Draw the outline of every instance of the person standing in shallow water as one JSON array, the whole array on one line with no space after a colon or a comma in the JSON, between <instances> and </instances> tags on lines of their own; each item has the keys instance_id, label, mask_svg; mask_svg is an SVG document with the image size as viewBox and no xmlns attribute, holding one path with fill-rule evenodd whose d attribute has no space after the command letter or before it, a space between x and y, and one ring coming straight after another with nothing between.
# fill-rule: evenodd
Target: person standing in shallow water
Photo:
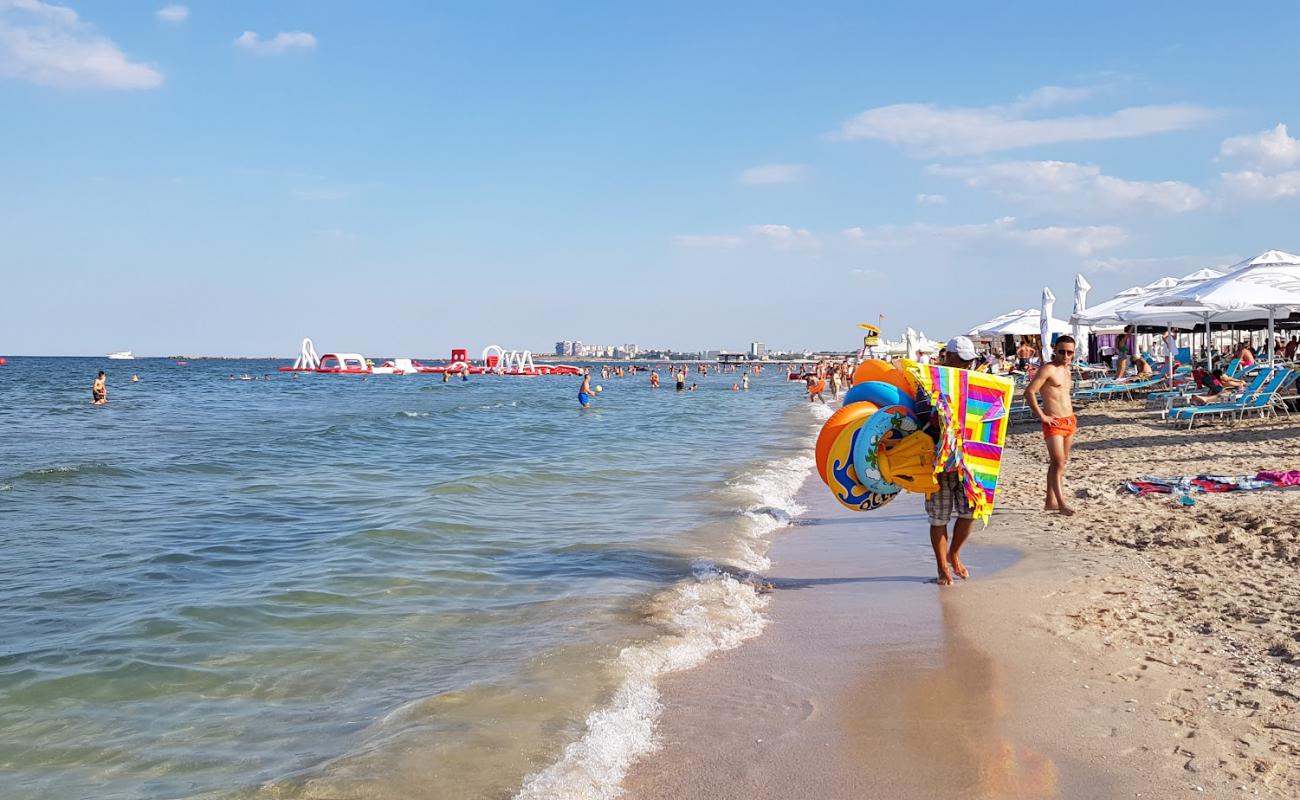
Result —
<instances>
[{"instance_id":1,"label":"person standing in shallow water","mask_svg":"<svg viewBox=\"0 0 1300 800\"><path fill-rule=\"evenodd\" d=\"M107 403L106 388L106 379L105 372L100 370L92 386L92 405L103 405Z\"/></svg>"},{"instance_id":2,"label":"person standing in shallow water","mask_svg":"<svg viewBox=\"0 0 1300 800\"><path fill-rule=\"evenodd\" d=\"M1051 360L1041 366L1025 390L1026 401L1031 411L1039 417L1049 457L1049 464L1047 476L1045 510L1059 511L1062 515L1071 515L1075 512L1064 501L1063 477L1078 424L1070 401L1072 384L1071 366L1076 350L1075 340L1069 336L1062 336L1057 339ZM1040 407L1037 395L1040 391L1043 403Z\"/></svg>"}]
</instances>

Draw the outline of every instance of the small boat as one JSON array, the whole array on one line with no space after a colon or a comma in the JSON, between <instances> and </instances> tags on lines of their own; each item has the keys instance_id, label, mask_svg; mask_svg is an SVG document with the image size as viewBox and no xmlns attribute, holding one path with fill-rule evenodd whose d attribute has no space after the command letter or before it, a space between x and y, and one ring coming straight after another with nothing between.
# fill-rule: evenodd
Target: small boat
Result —
<instances>
[{"instance_id":1,"label":"small boat","mask_svg":"<svg viewBox=\"0 0 1300 800\"><path fill-rule=\"evenodd\" d=\"M111 360L134 360L135 357L131 351L120 351L107 354L107 358Z\"/></svg>"}]
</instances>

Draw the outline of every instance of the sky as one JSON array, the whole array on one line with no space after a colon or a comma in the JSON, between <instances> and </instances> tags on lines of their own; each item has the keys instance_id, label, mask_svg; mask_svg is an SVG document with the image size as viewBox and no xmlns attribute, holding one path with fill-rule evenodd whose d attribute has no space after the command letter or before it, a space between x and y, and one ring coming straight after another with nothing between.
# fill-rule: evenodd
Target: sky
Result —
<instances>
[{"instance_id":1,"label":"sky","mask_svg":"<svg viewBox=\"0 0 1300 800\"><path fill-rule=\"evenodd\" d=\"M445 356L452 347L550 350L557 340L693 349L853 348L859 323L879 319L892 339L908 325L941 340L1012 307L1037 307L1044 285L1056 293L1058 316L1068 316L1075 274L1085 274L1094 304L1125 288L1278 249L1300 252L1300 92L1272 33L1297 28L1300 4L1122 3L1065 4L697 2L187 2L0 0L0 354L295 355L300 341L378 356Z\"/></svg>"}]
</instances>

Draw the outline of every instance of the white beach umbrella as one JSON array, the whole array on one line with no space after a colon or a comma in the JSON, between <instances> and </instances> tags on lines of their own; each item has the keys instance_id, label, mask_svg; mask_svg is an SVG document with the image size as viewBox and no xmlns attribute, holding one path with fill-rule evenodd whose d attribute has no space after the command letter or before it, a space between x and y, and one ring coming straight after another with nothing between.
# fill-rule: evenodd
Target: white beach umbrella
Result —
<instances>
[{"instance_id":1,"label":"white beach umbrella","mask_svg":"<svg viewBox=\"0 0 1300 800\"><path fill-rule=\"evenodd\" d=\"M1086 300L1088 291L1092 288L1090 284L1081 273L1077 273L1074 288L1074 305L1071 317L1072 327L1072 335L1076 342L1076 350L1079 357L1086 363L1089 359L1086 337L1083 334L1084 326L1078 319L1079 315L1086 311Z\"/></svg>"},{"instance_id":2,"label":"white beach umbrella","mask_svg":"<svg viewBox=\"0 0 1300 800\"><path fill-rule=\"evenodd\" d=\"M909 359L917 359L917 334L910 326L905 329L903 340L905 344L905 357Z\"/></svg>"},{"instance_id":3,"label":"white beach umbrella","mask_svg":"<svg viewBox=\"0 0 1300 800\"><path fill-rule=\"evenodd\" d=\"M981 333L990 336L1006 335L1027 336L1041 333L1043 327L1041 323L1042 317L1040 310L1036 309L1031 309L1008 318ZM1049 333L1064 333L1070 330L1069 323L1056 318L1049 318L1048 327Z\"/></svg>"},{"instance_id":4,"label":"white beach umbrella","mask_svg":"<svg viewBox=\"0 0 1300 800\"><path fill-rule=\"evenodd\" d=\"M994 317L968 330L965 335L979 337L994 335L987 332L1003 323L1011 319L1019 316L1025 313L1025 309L1016 309Z\"/></svg>"},{"instance_id":5,"label":"white beach umbrella","mask_svg":"<svg viewBox=\"0 0 1300 800\"><path fill-rule=\"evenodd\" d=\"M1280 309L1288 312L1300 308L1300 257L1286 252L1272 250L1233 266L1225 274L1179 287L1168 293L1149 300L1146 306L1179 309L1195 308L1206 319L1207 329L1212 315L1221 321L1268 320L1268 349L1271 364L1274 359L1275 316Z\"/></svg>"},{"instance_id":6,"label":"white beach umbrella","mask_svg":"<svg viewBox=\"0 0 1300 800\"><path fill-rule=\"evenodd\" d=\"M1053 305L1056 297L1049 287L1043 287L1042 294L1040 316L1040 356L1045 363L1051 346L1051 326Z\"/></svg>"},{"instance_id":7,"label":"white beach umbrella","mask_svg":"<svg viewBox=\"0 0 1300 800\"><path fill-rule=\"evenodd\" d=\"M1071 317L1071 322L1094 327L1118 323L1121 319L1114 313L1119 309L1125 307L1146 294L1146 290L1142 287L1135 286L1122 291L1110 299L1085 310L1074 312Z\"/></svg>"}]
</instances>

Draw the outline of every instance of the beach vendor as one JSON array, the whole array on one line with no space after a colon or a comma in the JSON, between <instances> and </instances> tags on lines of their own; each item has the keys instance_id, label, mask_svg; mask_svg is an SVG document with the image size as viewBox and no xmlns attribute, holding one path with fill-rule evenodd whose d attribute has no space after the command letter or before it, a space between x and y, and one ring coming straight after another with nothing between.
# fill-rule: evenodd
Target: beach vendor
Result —
<instances>
[{"instance_id":1,"label":"beach vendor","mask_svg":"<svg viewBox=\"0 0 1300 800\"><path fill-rule=\"evenodd\" d=\"M1075 340L1068 335L1057 338L1051 360L1039 369L1025 390L1025 399L1030 409L1040 420L1049 458L1046 486L1045 510L1056 511L1064 515L1073 515L1073 511L1064 500L1063 477L1078 424L1071 403L1072 375L1071 366L1076 350ZM1042 396L1042 406L1037 398L1040 391Z\"/></svg>"},{"instance_id":2,"label":"beach vendor","mask_svg":"<svg viewBox=\"0 0 1300 800\"><path fill-rule=\"evenodd\" d=\"M969 577L969 572L959 557L960 550L971 533L975 513L961 483L960 473L955 469L935 474L938 491L925 497L925 508L928 517L930 538L938 570L937 585L948 586L954 582L954 575L963 579ZM939 366L972 369L977 359L977 354L972 340L964 335L952 338L941 351L942 357ZM923 402L924 394L917 399L916 418L923 423L922 430L937 428L939 424L932 409ZM956 518L952 528L951 544L949 540L948 523L955 514Z\"/></svg>"}]
</instances>

